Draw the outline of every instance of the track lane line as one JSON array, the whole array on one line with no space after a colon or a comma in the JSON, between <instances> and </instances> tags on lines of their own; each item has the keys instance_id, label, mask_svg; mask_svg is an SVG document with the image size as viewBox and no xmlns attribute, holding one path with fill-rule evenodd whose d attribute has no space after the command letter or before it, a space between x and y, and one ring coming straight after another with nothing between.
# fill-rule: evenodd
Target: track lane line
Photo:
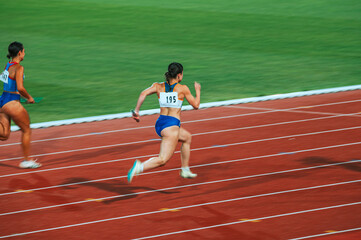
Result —
<instances>
[{"instance_id":1,"label":"track lane line","mask_svg":"<svg viewBox=\"0 0 361 240\"><path fill-rule=\"evenodd\" d=\"M234 146L260 142L277 140L281 139L297 137L303 136L307 136L320 134L334 132L357 129L361 128L361 126L356 127L331 130L326 131L314 132L302 134L290 135L279 137L263 139L249 141L243 142L231 143L220 145L215 145L211 146L192 149L191 148L191 152L194 151L204 150L217 148L224 147ZM42 172L50 171L80 167L87 166L96 165L115 162L129 160L134 159L138 159L148 157L153 157L159 155L157 154L149 154L151 155L146 155L119 159L103 161L101 161L90 163L75 165L68 166L64 167L53 168L40 170L32 170L25 172L9 174L4 175L0 175L0 178L15 176L35 173ZM358 142L356 143L348 143L348 145L353 145L358 144ZM177 154L181 152L180 151L176 151L173 153ZM297 151L292 151L295 152Z\"/></svg>"},{"instance_id":2,"label":"track lane line","mask_svg":"<svg viewBox=\"0 0 361 240\"><path fill-rule=\"evenodd\" d=\"M2 193L1 192L0 197L3 196L22 193L25 191L37 191L57 188L69 186L80 185L89 183L105 181L126 178L126 174L122 176L118 176L105 178L86 181L71 183L67 184L63 184L51 186L39 188L28 189L24 189L24 191L15 191L11 192ZM266 158L280 156L284 156L284 154L280 153L277 153L273 154L251 157L223 161L204 164L194 165L189 168L196 168L209 166L222 164L238 162L243 161L253 160L262 158ZM357 142L354 144L349 144L335 145L326 147L318 148L306 149L302 150L294 151L294 153L299 153L308 152L327 149L335 148L359 144L361 144L361 142ZM176 171L181 169L179 168L171 168L173 169L169 169L154 171L146 172L139 175L145 175L162 173L172 171ZM357 161L359 160L355 160L353 161Z\"/></svg>"},{"instance_id":3,"label":"track lane line","mask_svg":"<svg viewBox=\"0 0 361 240\"><path fill-rule=\"evenodd\" d=\"M199 183L184 185L173 187L161 188L163 189L149 190L135 193L115 195L107 197L99 198L95 198L98 200L103 200L101 201L107 200L124 197L138 195L158 192L177 189L191 187L211 184L218 183L233 181L246 179L260 177L282 174L286 173L303 171L328 167L341 165L354 163L361 162L361 160L352 160L346 162L320 165L316 166L303 168L299 168L287 170L272 172L260 174L245 176L233 178L211 181ZM67 206L93 202L94 197L92 200L85 200L67 203L35 208L16 211L3 213L0 213L0 216L12 215L21 213L37 211L47 209ZM356 181L361 181L360 179Z\"/></svg>"},{"instance_id":4,"label":"track lane line","mask_svg":"<svg viewBox=\"0 0 361 240\"><path fill-rule=\"evenodd\" d=\"M361 182L361 178L357 180L321 185L303 188L294 189L276 192L254 195L236 198L210 202L173 208L171 208L177 210L193 208L203 206L236 201L261 197L265 197L269 196L276 195L293 192L305 191L310 190L330 187ZM105 222L122 219L148 215L160 213L169 211L167 210L158 210L154 211L141 213L111 218L74 224L57 227L38 230L27 232L12 234L10 235L0 236L0 238L4 238L27 235L37 233L56 230L86 225L97 223ZM260 218L253 220L262 220L276 217L291 215L298 213L312 212L312 208L311 210L307 210L290 213L276 215ZM336 205L337 206L350 206L352 205L361 204L360 202L346 204ZM332 207L316 208L320 210L334 208L335 206L331 206ZM231 223L226 224L235 224L249 221L238 221ZM221 224L208 227L206 228L211 228L217 226L222 226L225 224ZM193 229L185 231L195 231ZM176 233L181 233L180 231Z\"/></svg>"},{"instance_id":5,"label":"track lane line","mask_svg":"<svg viewBox=\"0 0 361 240\"><path fill-rule=\"evenodd\" d=\"M311 238L324 236L336 234L350 232L354 231L361 230L361 227L356 228L341 230L337 230L336 232L332 232L319 234L307 236L295 238L289 239L290 240L298 240L307 239Z\"/></svg>"},{"instance_id":6,"label":"track lane line","mask_svg":"<svg viewBox=\"0 0 361 240\"><path fill-rule=\"evenodd\" d=\"M345 115L350 116L350 114L335 113L325 112L308 111L300 110L287 110L285 111L281 109L280 108L279 112L285 112L302 113L310 114L325 115L339 116L343 116ZM226 106L229 108L245 109L260 110L276 110L278 109L268 108L255 107L237 106ZM357 114L352 114L352 116L357 117L361 117L361 115L358 114L360 113L355 113ZM302 109L301 107L300 109Z\"/></svg>"},{"instance_id":7,"label":"track lane line","mask_svg":"<svg viewBox=\"0 0 361 240\"><path fill-rule=\"evenodd\" d=\"M32 155L32 157L38 157L55 155L60 154L78 152L91 150L109 148L113 147L130 145L135 144L143 143L160 141L160 139L149 139L151 140L146 140L131 142L115 144L93 147L77 149L63 151L48 153ZM248 129L257 128L260 126L264 127L273 126L276 124L267 124L265 125L258 125L254 126L237 128L221 130L212 131L192 134L192 136L197 136L202 135L219 133L232 131L236 131ZM330 132L335 131L339 131L356 129L361 128L361 126L356 126L354 127L344 128L333 130L327 130ZM22 159L24 157L13 157L15 158L0 159L0 162ZM321 131L319 132L314 132L315 134L327 132L328 131ZM292 121L295 122L304 122L299 120L298 120L296 121ZM281 124L285 124L287 123L283 123ZM311 134L313 133L309 133L307 134ZM292 135L294 136L298 135L296 134L297 135Z\"/></svg>"},{"instance_id":8,"label":"track lane line","mask_svg":"<svg viewBox=\"0 0 361 240\"><path fill-rule=\"evenodd\" d=\"M151 127L152 127L152 126L151 125Z\"/></svg>"},{"instance_id":9,"label":"track lane line","mask_svg":"<svg viewBox=\"0 0 361 240\"><path fill-rule=\"evenodd\" d=\"M72 138L90 136L100 134L104 134L118 132L133 130L136 130L148 128L153 128L154 126L152 125L150 126L146 126L133 128L121 129L107 131L99 132L95 132L86 134L82 134L69 136L56 138L52 138L32 141L32 143L42 142L47 141L59 140ZM189 123L199 122L204 121L216 120L220 119L237 117L253 115L259 114L277 112L281 110L275 109L272 110L268 110L268 111L252 113L233 115L228 116L224 117L220 117L201 119L200 120L186 121L182 122L182 124ZM348 101L332 103L327 104L313 105L305 106L308 107L317 107L322 106L333 105L349 103L361 101L361 100L351 100L353 101ZM350 116L357 115L359 114L357 113L353 113L349 114L343 114L335 115L334 117ZM0 147L2 147L14 145L18 145L20 144L18 141L17 143L13 143L0 145ZM300 109L300 107L296 107L294 108L282 109L283 112L287 112L287 110ZM222 107L226 107L228 106L224 106Z\"/></svg>"},{"instance_id":10,"label":"track lane line","mask_svg":"<svg viewBox=\"0 0 361 240\"><path fill-rule=\"evenodd\" d=\"M39 154L33 155L30 157L35 157L50 156L60 154L71 153L75 152L79 152L83 151L100 149L107 148L129 145L143 143L160 141L151 139L150 140L146 140L131 142L122 143L116 144L106 145L94 147L85 148L69 150L62 151L49 153ZM3 162L13 160L18 160L24 158L22 157L13 157L15 158L1 159L0 158L0 162Z\"/></svg>"},{"instance_id":11,"label":"track lane line","mask_svg":"<svg viewBox=\"0 0 361 240\"><path fill-rule=\"evenodd\" d=\"M207 229L219 227L232 225L236 224L245 223L251 221L258 221L276 218L300 214L313 212L325 210L338 208L343 207L352 206L361 204L361 202L351 202L353 203L349 203L331 206L319 208L305 210L294 212L292 212L264 217L263 217L241 221L230 222L228 223L220 224L204 227L195 228L191 229L173 232L144 237L133 239L136 240L140 240L160 237L167 236L184 233L197 231Z\"/></svg>"},{"instance_id":12,"label":"track lane line","mask_svg":"<svg viewBox=\"0 0 361 240\"><path fill-rule=\"evenodd\" d=\"M44 156L56 154L67 153L77 151L90 150L107 147L121 146L126 145L141 143L157 141L159 141L159 139L153 139L149 140L146 140L131 142L117 144L101 146L89 148L78 149L62 151L52 153L48 153L35 155L32 157ZM194 136L201 135L203 135L213 133L225 132L230 131L248 129L256 128L260 127L264 127L293 123L304 122L308 120L295 120L297 121L292 121L277 123L261 125L258 125L246 127L237 128L221 130L208 132L191 134ZM1 159L0 158L0 162L18 159L20 159L23 157L13 157L15 158ZM326 119L331 117L321 117L323 118L318 118L314 120Z\"/></svg>"}]
</instances>

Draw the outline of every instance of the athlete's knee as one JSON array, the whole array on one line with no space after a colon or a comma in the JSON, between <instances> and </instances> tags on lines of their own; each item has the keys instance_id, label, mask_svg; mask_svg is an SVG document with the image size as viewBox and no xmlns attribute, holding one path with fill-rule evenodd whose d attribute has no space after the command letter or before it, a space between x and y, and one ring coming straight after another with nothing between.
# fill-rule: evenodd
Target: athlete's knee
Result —
<instances>
[{"instance_id":1,"label":"athlete's knee","mask_svg":"<svg viewBox=\"0 0 361 240\"><path fill-rule=\"evenodd\" d=\"M0 133L0 141L4 141L8 140L8 139L10 135L10 131L6 131L2 133Z\"/></svg>"},{"instance_id":2,"label":"athlete's knee","mask_svg":"<svg viewBox=\"0 0 361 240\"><path fill-rule=\"evenodd\" d=\"M192 141L192 135L190 133L187 140L188 143L191 143Z\"/></svg>"},{"instance_id":3,"label":"athlete's knee","mask_svg":"<svg viewBox=\"0 0 361 240\"><path fill-rule=\"evenodd\" d=\"M26 127L22 127L21 130L23 133L24 134L31 134L32 130L31 130L30 126L24 126Z\"/></svg>"},{"instance_id":4,"label":"athlete's knee","mask_svg":"<svg viewBox=\"0 0 361 240\"><path fill-rule=\"evenodd\" d=\"M192 135L191 134L187 134L185 139L184 143L191 144L192 140Z\"/></svg>"},{"instance_id":5,"label":"athlete's knee","mask_svg":"<svg viewBox=\"0 0 361 240\"><path fill-rule=\"evenodd\" d=\"M159 156L158 164L160 167L165 166L168 161L167 159L160 157Z\"/></svg>"}]
</instances>

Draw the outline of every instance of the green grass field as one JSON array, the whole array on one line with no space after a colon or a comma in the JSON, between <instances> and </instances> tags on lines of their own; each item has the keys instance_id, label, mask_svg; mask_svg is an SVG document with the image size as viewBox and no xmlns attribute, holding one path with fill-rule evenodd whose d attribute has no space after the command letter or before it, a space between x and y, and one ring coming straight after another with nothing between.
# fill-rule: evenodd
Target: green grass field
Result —
<instances>
[{"instance_id":1,"label":"green grass field","mask_svg":"<svg viewBox=\"0 0 361 240\"><path fill-rule=\"evenodd\" d=\"M0 56L5 66L8 43L16 40L24 43L27 54L23 63L26 75L25 85L33 97L43 97L42 103L27 106L33 122L38 122L124 112L133 108L141 90L155 82L163 81L168 64L173 61L181 62L184 67L184 82L193 90L193 81L202 83L202 102L206 102L290 92L360 84L361 66L361 0L312 0L294 1L272 0L182 0L175 1L161 0L58 0L0 0L2 19L0 23ZM151 96L146 101L142 109L157 108L156 97Z\"/></svg>"}]
</instances>

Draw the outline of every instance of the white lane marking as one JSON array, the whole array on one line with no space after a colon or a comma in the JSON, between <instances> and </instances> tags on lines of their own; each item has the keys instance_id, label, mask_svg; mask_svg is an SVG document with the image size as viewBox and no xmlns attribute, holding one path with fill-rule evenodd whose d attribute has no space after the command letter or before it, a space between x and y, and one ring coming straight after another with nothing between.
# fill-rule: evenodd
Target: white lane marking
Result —
<instances>
[{"instance_id":1,"label":"white lane marking","mask_svg":"<svg viewBox=\"0 0 361 240\"><path fill-rule=\"evenodd\" d=\"M91 150L107 148L119 146L122 146L136 144L150 142L159 141L159 139L156 140L152 139L151 140L147 140L139 141L124 143L115 144L93 147L77 149L63 151L48 153L33 155L31 156L33 157L37 157L53 155L68 153L84 151ZM323 133L338 131L350 130L354 129L361 128L361 126L355 126L357 127L343 128L334 130L330 130L317 132L306 133L306 135L299 134L286 136L285 137L277 138L269 138L272 139L281 139L287 137L303 136L316 134ZM254 126L252 127L246 127L230 129L220 130L201 133L193 134L193 136L203 135L210 134L225 132L242 130L245 129L254 128ZM13 160L20 159L23 157L13 157L15 158L1 159L0 158L0 162L8 161Z\"/></svg>"},{"instance_id":2,"label":"white lane marking","mask_svg":"<svg viewBox=\"0 0 361 240\"><path fill-rule=\"evenodd\" d=\"M60 140L72 138L84 137L89 136L100 135L110 133L120 132L132 130L138 130L155 127L153 125L151 126L137 127L133 128L121 129L106 131L100 132L96 132L84 134L74 135L64 137L52 138L45 139L39 140L33 140L32 143L44 142L49 141ZM17 142L16 143L12 143L1 145L0 146L0 147L16 145L20 145L22 143Z\"/></svg>"},{"instance_id":3,"label":"white lane marking","mask_svg":"<svg viewBox=\"0 0 361 240\"><path fill-rule=\"evenodd\" d=\"M97 198L97 200L102 200L102 201L111 199L124 197L129 196L138 195L157 192L189 187L205 185L217 183L233 181L252 178L259 177L274 175L293 172L302 171L321 168L327 167L347 164L360 162L361 160L351 160L351 161L339 163L321 165L310 167L293 169L281 171L266 173L247 176L212 181L193 184L179 186L153 190L146 191L135 193L126 194L109 196L110 197ZM11 212L1 213L0 216L10 215L41 210L60 207L79 204L91 202L94 200L84 200L82 201L72 202L68 203L36 208L16 211Z\"/></svg>"},{"instance_id":4,"label":"white lane marking","mask_svg":"<svg viewBox=\"0 0 361 240\"><path fill-rule=\"evenodd\" d=\"M23 189L26 191L34 191L51 189L56 188L69 186L78 185L89 183L105 181L124 178L127 176L117 176L115 177L111 177L105 178L86 181L71 183L67 184L63 184L51 186L39 188L27 189ZM285 155L281 153L277 153L275 154L263 155L259 156L236 159L217 162L210 163L191 166L191 168L205 167L208 166L223 164L236 162L252 160L256 159L273 157L278 156L283 156ZM328 149L341 147L359 144L361 144L361 142L357 142L355 143L338 145L334 145L325 147L308 149L300 150L292 152L294 153L298 153L314 151ZM166 172L179 170L181 168L171 168L173 169L168 169L155 171L147 172L140 174L143 175L156 174ZM25 192L19 191L12 191L14 192L1 193L0 196L9 195L13 194L24 193ZM114 160L116 161L127 160L125 159L121 159L119 160ZM151 155L149 156L153 156L155 155ZM359 160L355 160L353 161L357 161ZM59 169L54 169L57 170Z\"/></svg>"},{"instance_id":5,"label":"white lane marking","mask_svg":"<svg viewBox=\"0 0 361 240\"><path fill-rule=\"evenodd\" d=\"M321 120L339 117L340 116L329 116L325 117L322 117L307 119L296 120L290 121L281 122L268 124L258 125L251 126L245 127L236 128L232 129L227 129L210 132L212 133L225 132L238 130L242 130L258 128L273 126L284 125L289 124L306 122L311 121ZM204 133L200 133L192 134L192 136L196 136L200 135L209 134L206 132ZM353 113L352 115L354 115Z\"/></svg>"},{"instance_id":6,"label":"white lane marking","mask_svg":"<svg viewBox=\"0 0 361 240\"><path fill-rule=\"evenodd\" d=\"M269 108L257 107L237 106L227 106L227 108L247 109L258 110L273 110L281 112L286 112L303 113L312 114L323 115L342 116L348 116L361 117L358 113L348 114L336 113L322 112L312 111L296 110L302 108L297 108L294 110L286 109L288 110L278 109Z\"/></svg>"},{"instance_id":7,"label":"white lane marking","mask_svg":"<svg viewBox=\"0 0 361 240\"><path fill-rule=\"evenodd\" d=\"M295 238L289 239L290 240L299 240L312 238L316 237L325 236L333 234L336 234L350 232L360 230L361 230L361 227L359 227L357 228L348 229L342 230L338 230L334 232L323 233L321 234L307 236Z\"/></svg>"},{"instance_id":8,"label":"white lane marking","mask_svg":"<svg viewBox=\"0 0 361 240\"><path fill-rule=\"evenodd\" d=\"M159 155L157 154L149 154L151 155L146 155L126 158L120 159L110 160L104 161L100 161L92 163L82 164L63 167L39 170L31 170L27 172L16 173L3 175L0 175L0 178L29 174L56 170L73 168L78 167L79 167L102 164L115 162L129 160L134 159L138 159L148 157L153 157ZM216 148L233 146L246 144L259 142L276 140L295 137L312 135L324 133L334 132L346 130L350 130L356 128L361 128L361 125L360 127L356 127L344 129L340 129L325 131L308 133L304 134L291 135L274 138L255 140L243 142L231 143L220 145L215 145L208 147L204 147L195 149L191 149L191 151L196 151ZM361 143L359 142L353 142L355 143L350 143L338 145L339 146L355 145ZM175 155L176 154L180 153L180 151L175 151ZM298 151L293 151L293 153L297 152Z\"/></svg>"},{"instance_id":9,"label":"white lane marking","mask_svg":"<svg viewBox=\"0 0 361 240\"><path fill-rule=\"evenodd\" d=\"M136 130L148 128L152 128L155 126L151 125L153 126L147 126L132 128L123 129L109 130L111 131L95 132L86 134L74 135L63 137L45 139L32 141L32 143L42 142L47 141L59 140L72 138L90 136L100 134L98 135L104 134L118 132L133 130ZM222 117L209 118L197 120L187 121L182 122L182 124L197 122L214 120L218 120L220 119L237 117L253 115L260 114L276 112L281 111L286 112L289 110L300 109L300 107L293 107L295 108L281 109L276 109L268 110L263 112L249 113L243 114L233 115ZM361 100L351 100L353 101L348 101L332 103L316 105L310 105L306 107L315 107L332 105L350 103L361 101ZM354 115L358 116L358 113L352 113L350 114L337 114L333 116L335 117L350 116L354 116ZM19 145L21 143L9 143L11 144L6 144L0 145L0 147L15 145ZM231 106L222 106L225 107L233 107Z\"/></svg>"},{"instance_id":10,"label":"white lane marking","mask_svg":"<svg viewBox=\"0 0 361 240\"><path fill-rule=\"evenodd\" d=\"M324 104L310 105L301 106L297 107L282 109L263 108L261 107L251 107L243 106L246 108L250 108L268 110L278 110L283 111L294 110L308 108L315 108L319 107L335 105L349 103L360 102L361 100L361 99L357 99L355 100L346 101L340 102L328 103ZM243 104L242 106L238 105L230 105L228 106L223 106L226 107L236 107L238 106L242 108ZM332 114L336 114L334 113L329 113ZM323 113L322 111L321 113ZM343 115L342 113L341 115Z\"/></svg>"},{"instance_id":11,"label":"white lane marking","mask_svg":"<svg viewBox=\"0 0 361 240\"><path fill-rule=\"evenodd\" d=\"M88 166L103 164L117 162L123 161L137 159L154 157L160 154L149 154L151 155L146 155L133 157L118 159L103 161L90 163L75 165L68 166L62 167L53 168L40 170L31 170L27 172L13 173L15 174L0 175L0 178L2 178L14 176L30 174L42 172L46 172L50 171L66 169L81 167ZM181 151L178 151L174 153L178 153ZM193 151L195 150L197 149L193 149Z\"/></svg>"},{"instance_id":12,"label":"white lane marking","mask_svg":"<svg viewBox=\"0 0 361 240\"><path fill-rule=\"evenodd\" d=\"M109 148L118 146L122 146L136 144L150 142L158 141L157 140L149 139L151 140L146 140L131 142L115 144L110 145L106 145L94 147L85 148L69 150L56 152L33 155L31 156L33 157L37 157L54 155L68 153L83 151L99 149L105 148ZM24 157L13 157L15 158L1 159L0 162L21 159Z\"/></svg>"},{"instance_id":13,"label":"white lane marking","mask_svg":"<svg viewBox=\"0 0 361 240\"><path fill-rule=\"evenodd\" d=\"M246 223L250 221L257 221L281 217L294 215L318 211L331 209L349 206L353 206L356 205L361 204L361 202L352 202L354 203L350 203L344 204L331 206L319 208L304 210L295 212L291 212L282 214L275 215L264 217L254 219L244 220L232 222L221 224L213 225L205 227L202 227L185 230L173 232L144 237L133 239L136 240L140 240L154 238L172 235L184 233L188 232L192 232L201 230L219 227L226 226L243 223Z\"/></svg>"},{"instance_id":14,"label":"white lane marking","mask_svg":"<svg viewBox=\"0 0 361 240\"><path fill-rule=\"evenodd\" d=\"M263 194L249 196L236 198L204 203L173 208L171 209L177 210L193 208L203 206L236 201L247 199L276 195L285 193L303 191L329 187L347 184L360 182L361 179L357 180L351 181L315 186L309 187L282 191ZM142 213L123 216L105 219L98 220L69 225L32 231L8 235L4 236L0 236L0 238L4 238L11 237L27 235L37 233L56 230L86 225L116 220L135 217L149 215L165 212L168 210L158 210L156 211L146 212ZM253 220L260 220L267 219L275 217L291 215L293 215L289 213L283 214L265 217ZM353 203L338 205L339 207L344 206L348 206L357 204L361 203L361 202L356 202L358 203ZM293 214L306 212L310 212L313 210L303 210L305 211L294 212ZM317 209L328 209L336 207L331 205L331 207L319 208ZM247 221L238 221L233 224L243 222L249 222Z\"/></svg>"},{"instance_id":15,"label":"white lane marking","mask_svg":"<svg viewBox=\"0 0 361 240\"><path fill-rule=\"evenodd\" d=\"M296 121L292 121L277 123L261 125L258 125L246 127L237 128L221 130L210 132L192 134L193 136L202 135L213 133L225 132L230 131L246 129L250 129L254 128L271 126L291 123L295 123L307 121L308 120L298 120ZM104 148L104 146L98 146L100 147L87 148L71 150L64 151L44 154L34 155L34 157L49 155L64 153L72 152L75 151L90 150L100 148ZM105 147L110 147L126 145L141 143L147 142L160 141L157 139L150 139L152 140L147 140L132 142L123 143L110 145L105 145ZM15 158L1 159L0 158L0 162L5 161L13 160L23 158L21 157L13 157ZM335 116L327 116L329 117L315 118L315 120L317 120L334 117Z\"/></svg>"}]
</instances>

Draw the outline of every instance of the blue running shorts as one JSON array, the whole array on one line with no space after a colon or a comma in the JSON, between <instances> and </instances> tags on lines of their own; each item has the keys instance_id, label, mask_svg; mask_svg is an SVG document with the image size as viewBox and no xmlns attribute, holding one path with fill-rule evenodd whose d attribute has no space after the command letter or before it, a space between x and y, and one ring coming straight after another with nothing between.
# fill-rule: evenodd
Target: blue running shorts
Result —
<instances>
[{"instance_id":1,"label":"blue running shorts","mask_svg":"<svg viewBox=\"0 0 361 240\"><path fill-rule=\"evenodd\" d=\"M180 127L181 125L181 124L180 120L174 117L165 115L160 115L156 122L155 127L156 132L158 135L158 136L162 137L161 135L161 131L167 127L176 126Z\"/></svg>"},{"instance_id":2,"label":"blue running shorts","mask_svg":"<svg viewBox=\"0 0 361 240\"><path fill-rule=\"evenodd\" d=\"M4 106L7 103L14 100L20 100L20 95L18 94L16 94L5 92L4 91L0 98L0 108Z\"/></svg>"}]
</instances>

